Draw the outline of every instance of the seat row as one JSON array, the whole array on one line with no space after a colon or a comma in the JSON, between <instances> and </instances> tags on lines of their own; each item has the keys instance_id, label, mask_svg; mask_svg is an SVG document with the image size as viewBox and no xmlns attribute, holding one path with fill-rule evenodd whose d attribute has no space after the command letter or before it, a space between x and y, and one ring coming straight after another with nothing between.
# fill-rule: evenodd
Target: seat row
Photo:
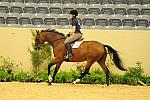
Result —
<instances>
[{"instance_id":1,"label":"seat row","mask_svg":"<svg viewBox=\"0 0 150 100\"><path fill-rule=\"evenodd\" d=\"M111 15L115 14L128 15L126 14L131 15L150 15L150 8L145 8L141 9L137 8L128 8L130 9L122 8L114 8L116 9L111 8L107 7L109 8L100 8L102 9L98 8L76 8L76 9L79 13L80 14L95 14L93 15L106 14ZM24 13L33 13L31 14L35 13L33 14L38 13L47 14L51 13L58 14L66 14L70 12L70 11L74 9L75 8L61 8L63 9L56 7L49 7L51 8L43 7L36 7L38 8L32 7L24 7L24 8L17 6L12 6L9 8L6 6L0 6L0 12L3 13L19 13L17 14Z\"/></svg>"},{"instance_id":2,"label":"seat row","mask_svg":"<svg viewBox=\"0 0 150 100\"><path fill-rule=\"evenodd\" d=\"M79 22L81 26L117 26L115 27L124 26L128 26L132 27L137 26L142 26L146 27L150 26L150 21L149 21L145 19L135 19L137 20L131 19L122 19L124 20L118 19L96 19L96 20L88 18L83 18L85 19L78 19ZM6 24L13 24L26 25L30 24L35 25L44 25L42 24L50 26L55 25L66 26L64 25L69 25L72 23L66 18L56 18L58 19L52 18L30 18L32 19L25 17L18 18L16 17L9 17L3 18L5 17L0 17L0 23L1 25Z\"/></svg>"},{"instance_id":3,"label":"seat row","mask_svg":"<svg viewBox=\"0 0 150 100\"><path fill-rule=\"evenodd\" d=\"M52 3L50 4L57 3L68 4L69 3L82 4L80 3L89 4L142 4L140 5L146 4L150 4L150 0L0 0L0 2L7 2L11 3L15 2L28 3Z\"/></svg>"}]
</instances>

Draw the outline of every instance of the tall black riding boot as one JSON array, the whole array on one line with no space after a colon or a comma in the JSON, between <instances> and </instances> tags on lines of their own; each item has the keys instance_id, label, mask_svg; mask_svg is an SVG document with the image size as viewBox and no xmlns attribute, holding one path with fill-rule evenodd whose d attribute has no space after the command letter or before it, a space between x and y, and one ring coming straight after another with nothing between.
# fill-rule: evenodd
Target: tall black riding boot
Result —
<instances>
[{"instance_id":1,"label":"tall black riding boot","mask_svg":"<svg viewBox=\"0 0 150 100\"><path fill-rule=\"evenodd\" d=\"M66 57L67 59L72 57L72 49L71 44L67 43L66 42L66 46L65 44L67 51L67 56Z\"/></svg>"}]
</instances>

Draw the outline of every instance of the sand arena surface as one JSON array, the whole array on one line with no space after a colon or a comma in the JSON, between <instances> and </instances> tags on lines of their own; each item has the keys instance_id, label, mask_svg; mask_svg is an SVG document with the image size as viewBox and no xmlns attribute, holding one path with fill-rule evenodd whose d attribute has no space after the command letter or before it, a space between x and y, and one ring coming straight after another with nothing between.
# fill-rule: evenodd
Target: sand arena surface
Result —
<instances>
[{"instance_id":1,"label":"sand arena surface","mask_svg":"<svg viewBox=\"0 0 150 100\"><path fill-rule=\"evenodd\" d=\"M71 84L64 84L54 83L50 86L47 85L47 83L29 83L11 82L7 82L9 83L4 82L0 82L0 100L150 100L150 86L145 86L147 87L141 86L137 86L119 85L111 85L108 87L103 87L103 85L95 84L89 85L91 84L79 84L75 85Z\"/></svg>"}]
</instances>

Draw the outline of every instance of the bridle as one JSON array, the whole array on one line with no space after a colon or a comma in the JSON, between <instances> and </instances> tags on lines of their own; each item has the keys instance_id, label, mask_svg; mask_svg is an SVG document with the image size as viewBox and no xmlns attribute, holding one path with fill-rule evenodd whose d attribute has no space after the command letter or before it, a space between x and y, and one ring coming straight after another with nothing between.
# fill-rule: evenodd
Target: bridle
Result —
<instances>
[{"instance_id":1,"label":"bridle","mask_svg":"<svg viewBox=\"0 0 150 100\"><path fill-rule=\"evenodd\" d=\"M57 41L64 39L66 39L66 37L62 37L64 38L60 38L52 41L48 44L51 44ZM40 48L42 44L38 44L38 48Z\"/></svg>"}]
</instances>

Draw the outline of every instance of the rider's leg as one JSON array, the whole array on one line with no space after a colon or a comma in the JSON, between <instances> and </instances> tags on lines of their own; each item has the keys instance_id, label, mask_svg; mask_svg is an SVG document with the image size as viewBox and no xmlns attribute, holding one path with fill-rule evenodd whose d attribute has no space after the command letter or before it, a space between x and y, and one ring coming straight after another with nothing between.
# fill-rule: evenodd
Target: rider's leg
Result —
<instances>
[{"instance_id":1,"label":"rider's leg","mask_svg":"<svg viewBox=\"0 0 150 100\"><path fill-rule=\"evenodd\" d=\"M72 57L72 51L71 44L70 43L82 37L82 34L78 33L75 33L69 37L67 37L65 41L65 45L67 49L67 58Z\"/></svg>"},{"instance_id":2,"label":"rider's leg","mask_svg":"<svg viewBox=\"0 0 150 100\"><path fill-rule=\"evenodd\" d=\"M65 46L67 49L67 57L65 58L69 58L72 57L72 48L70 43L66 43Z\"/></svg>"}]
</instances>

